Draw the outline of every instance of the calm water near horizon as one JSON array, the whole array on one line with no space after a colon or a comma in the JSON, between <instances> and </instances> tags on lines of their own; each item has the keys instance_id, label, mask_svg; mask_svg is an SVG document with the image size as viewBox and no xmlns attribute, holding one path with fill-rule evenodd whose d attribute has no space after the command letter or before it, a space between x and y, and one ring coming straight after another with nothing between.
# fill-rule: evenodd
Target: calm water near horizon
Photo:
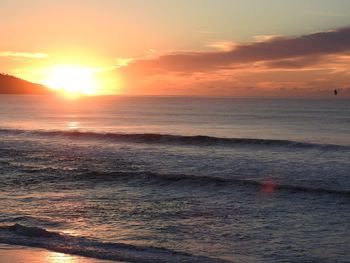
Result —
<instances>
[{"instance_id":1,"label":"calm water near horizon","mask_svg":"<svg viewBox=\"0 0 350 263\"><path fill-rule=\"evenodd\" d=\"M348 262L350 257L350 124L350 101L337 98L323 99L209 98L175 97L92 97L72 99L50 96L8 96L0 96L0 203L0 243L48 248L52 250L104 259L132 262Z\"/></svg>"}]
</instances>

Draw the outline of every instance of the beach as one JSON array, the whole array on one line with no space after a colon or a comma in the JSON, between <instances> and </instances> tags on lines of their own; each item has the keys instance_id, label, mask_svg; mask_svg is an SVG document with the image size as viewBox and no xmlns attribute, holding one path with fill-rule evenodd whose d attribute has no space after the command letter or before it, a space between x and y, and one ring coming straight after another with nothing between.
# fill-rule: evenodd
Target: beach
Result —
<instances>
[{"instance_id":1,"label":"beach","mask_svg":"<svg viewBox=\"0 0 350 263\"><path fill-rule=\"evenodd\" d=\"M5 263L63 263L67 262L72 263L103 263L118 262L116 261L101 260L89 258L77 256L54 252L42 249L23 247L17 246L13 246L1 244L0 249L0 262Z\"/></svg>"}]
</instances>

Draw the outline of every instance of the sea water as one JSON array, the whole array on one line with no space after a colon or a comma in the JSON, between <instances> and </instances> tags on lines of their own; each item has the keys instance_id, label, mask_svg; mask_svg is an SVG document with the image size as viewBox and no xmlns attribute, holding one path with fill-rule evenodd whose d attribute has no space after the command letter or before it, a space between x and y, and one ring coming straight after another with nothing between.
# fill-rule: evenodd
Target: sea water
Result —
<instances>
[{"instance_id":1,"label":"sea water","mask_svg":"<svg viewBox=\"0 0 350 263\"><path fill-rule=\"evenodd\" d=\"M46 248L50 250L104 259L140 262L349 262L350 255L350 101L336 98L324 99L210 98L174 97L91 97L71 99L52 96L7 96L0 96L0 243Z\"/></svg>"}]
</instances>

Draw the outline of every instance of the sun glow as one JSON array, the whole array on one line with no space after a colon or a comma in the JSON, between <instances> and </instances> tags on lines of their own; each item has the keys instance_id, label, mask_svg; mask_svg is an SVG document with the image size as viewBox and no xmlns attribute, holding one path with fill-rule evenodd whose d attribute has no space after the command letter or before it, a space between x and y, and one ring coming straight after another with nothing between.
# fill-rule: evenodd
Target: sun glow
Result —
<instances>
[{"instance_id":1,"label":"sun glow","mask_svg":"<svg viewBox=\"0 0 350 263\"><path fill-rule=\"evenodd\" d=\"M47 75L47 79L43 82L48 87L63 93L70 96L87 95L94 95L98 94L99 85L97 79L96 73L97 73L95 69L86 67L66 65L60 65L49 69Z\"/></svg>"}]
</instances>

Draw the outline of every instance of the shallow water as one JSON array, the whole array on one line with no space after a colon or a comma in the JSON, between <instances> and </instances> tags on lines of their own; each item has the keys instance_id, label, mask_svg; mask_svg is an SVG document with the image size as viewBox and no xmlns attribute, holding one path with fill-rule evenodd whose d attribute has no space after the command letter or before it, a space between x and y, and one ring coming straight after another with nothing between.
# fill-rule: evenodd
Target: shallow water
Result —
<instances>
[{"instance_id":1,"label":"shallow water","mask_svg":"<svg viewBox=\"0 0 350 263\"><path fill-rule=\"evenodd\" d=\"M62 243L70 239L70 249L64 252L86 255L86 251L94 250L88 255L98 258L142 262L150 258L171 263L176 254L178 262L214 262L225 261L248 262L346 262L350 257L350 226L348 221L350 193L350 103L345 100L304 100L196 98L108 97L69 100L62 98L39 96L0 96L0 173L1 179L0 208L0 242L31 246L49 243L52 250L62 249ZM62 233L61 243L37 231L33 235L4 227L16 223L24 227L34 227ZM130 254L123 251L124 244L130 244Z\"/></svg>"}]
</instances>

